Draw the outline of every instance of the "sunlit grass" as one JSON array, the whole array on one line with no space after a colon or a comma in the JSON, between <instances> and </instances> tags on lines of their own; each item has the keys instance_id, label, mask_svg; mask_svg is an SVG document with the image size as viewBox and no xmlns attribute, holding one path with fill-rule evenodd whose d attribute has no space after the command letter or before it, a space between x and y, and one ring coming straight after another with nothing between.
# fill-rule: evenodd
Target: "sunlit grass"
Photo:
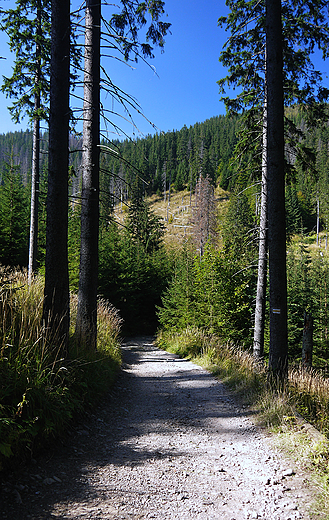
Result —
<instances>
[{"instance_id":1,"label":"sunlit grass","mask_svg":"<svg viewBox=\"0 0 329 520\"><path fill-rule=\"evenodd\" d=\"M146 199L149 203L152 211L161 218L165 226L166 234L165 232L164 241L167 247L180 247L192 234L192 227L191 223L192 213L192 209L195 203L195 193L191 195L189 190L175 191L172 187L170 195L170 203L168 203L169 191L167 190L165 199L164 194L154 194ZM221 220L227 211L229 197L229 193L218 186L215 189L215 198L217 202L218 215ZM118 203L114 209L115 219L122 224L127 215L127 207Z\"/></svg>"},{"instance_id":2,"label":"sunlit grass","mask_svg":"<svg viewBox=\"0 0 329 520\"><path fill-rule=\"evenodd\" d=\"M43 280L37 276L29 286L25 272L13 271L0 267L0 468L8 458L19 457L30 455L41 445L64 432L74 417L83 412L106 390L114 379L121 362L119 339L121 319L116 310L104 300L100 301L98 307L98 335L97 352L82 353L78 355L74 349L69 349L69 355L63 358L62 344L52 334L51 338L42 324L43 290ZM77 298L72 295L71 302L71 337L73 337ZM70 343L74 345L72 338Z\"/></svg>"},{"instance_id":3,"label":"sunlit grass","mask_svg":"<svg viewBox=\"0 0 329 520\"><path fill-rule=\"evenodd\" d=\"M329 380L325 378L319 373L312 369L305 369L298 367L290 370L289 375L289 386L293 400L298 411L318 429L327 435L329 431Z\"/></svg>"}]
</instances>

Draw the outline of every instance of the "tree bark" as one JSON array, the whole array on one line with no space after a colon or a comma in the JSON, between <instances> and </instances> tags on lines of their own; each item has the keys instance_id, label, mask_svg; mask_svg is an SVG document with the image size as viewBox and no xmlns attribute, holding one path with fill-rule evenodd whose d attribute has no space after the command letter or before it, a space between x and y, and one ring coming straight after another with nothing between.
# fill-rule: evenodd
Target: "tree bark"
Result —
<instances>
[{"instance_id":1,"label":"tree bark","mask_svg":"<svg viewBox=\"0 0 329 520\"><path fill-rule=\"evenodd\" d=\"M287 375L288 363L287 318L286 248L284 170L284 127L283 76L281 5L281 0L266 0L266 64L267 86L267 154L268 196L268 235L269 257L270 309L270 339L269 372L270 378L275 382L283 382Z\"/></svg>"},{"instance_id":2,"label":"tree bark","mask_svg":"<svg viewBox=\"0 0 329 520\"><path fill-rule=\"evenodd\" d=\"M40 61L41 57L41 47L40 42L42 33L41 24L41 0L38 0L37 7L37 28L36 30L37 36L35 57L36 59L36 66L35 85L36 89L34 97L33 141L32 148L32 167L31 190L30 221L29 248L28 277L28 283L31 283L33 274L36 269L36 265L38 242L38 215L39 193L39 189L40 171L39 167L40 143L40 119L39 115L40 105L40 91L41 65Z\"/></svg>"},{"instance_id":3,"label":"tree bark","mask_svg":"<svg viewBox=\"0 0 329 520\"><path fill-rule=\"evenodd\" d=\"M304 319L303 337L302 350L302 366L310 368L312 367L313 343L313 319L312 315L305 312Z\"/></svg>"},{"instance_id":4,"label":"tree bark","mask_svg":"<svg viewBox=\"0 0 329 520\"><path fill-rule=\"evenodd\" d=\"M320 208L319 193L317 193L317 210L316 227L316 245L319 246L320 244L319 240L320 226L320 220L319 216L320 212Z\"/></svg>"},{"instance_id":5,"label":"tree bark","mask_svg":"<svg viewBox=\"0 0 329 520\"><path fill-rule=\"evenodd\" d=\"M81 206L81 245L77 320L76 325L76 338L79 345L95 351L97 342L97 296L98 274L98 246L99 224L99 146L100 124L100 40L101 4L99 0L87 0L85 19L85 51L84 74L84 96L83 151L82 201Z\"/></svg>"},{"instance_id":6,"label":"tree bark","mask_svg":"<svg viewBox=\"0 0 329 520\"><path fill-rule=\"evenodd\" d=\"M266 93L265 91L265 98L263 114L263 131L262 154L262 169L261 192L261 209L259 233L259 245L258 268L257 288L255 312L254 337L253 344L253 354L255 358L262 359L264 354L264 340L265 318L266 298L267 276L267 116Z\"/></svg>"},{"instance_id":7,"label":"tree bark","mask_svg":"<svg viewBox=\"0 0 329 520\"><path fill-rule=\"evenodd\" d=\"M70 0L52 0L51 31L51 60L50 93L49 146L49 160L47 206L46 246L44 303L43 314L46 325L52 334L61 342L64 352L67 351L69 326L69 288L68 265L68 159L69 137L69 81L70 59Z\"/></svg>"}]
</instances>

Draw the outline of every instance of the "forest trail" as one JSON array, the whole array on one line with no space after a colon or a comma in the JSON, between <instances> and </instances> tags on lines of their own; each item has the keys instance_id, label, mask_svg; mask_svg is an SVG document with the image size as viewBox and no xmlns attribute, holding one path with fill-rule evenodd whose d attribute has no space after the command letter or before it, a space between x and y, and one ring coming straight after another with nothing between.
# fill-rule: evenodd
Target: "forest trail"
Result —
<instances>
[{"instance_id":1,"label":"forest trail","mask_svg":"<svg viewBox=\"0 0 329 520\"><path fill-rule=\"evenodd\" d=\"M116 385L107 399L75 429L62 446L26 469L15 482L3 483L0 510L0 518L9 520L92 519L224 520L242 520L258 518L270 520L311 519L306 508L313 496L303 475L270 447L269 437L253 424L247 412L233 401L224 386L199 366L153 347L152 338L136 338L123 345L123 369Z\"/></svg>"}]
</instances>

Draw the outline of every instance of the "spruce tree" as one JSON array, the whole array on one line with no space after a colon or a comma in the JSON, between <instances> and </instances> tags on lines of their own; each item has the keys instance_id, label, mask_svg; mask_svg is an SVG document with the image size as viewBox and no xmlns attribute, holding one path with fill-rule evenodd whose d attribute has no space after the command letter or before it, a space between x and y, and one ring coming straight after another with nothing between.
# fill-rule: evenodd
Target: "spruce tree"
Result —
<instances>
[{"instance_id":1,"label":"spruce tree","mask_svg":"<svg viewBox=\"0 0 329 520\"><path fill-rule=\"evenodd\" d=\"M15 267L24 267L27 265L28 253L28 229L27 225L28 219L28 199L26 189L22 183L19 166L14 165L14 158L12 152L8 160L10 161L5 163L1 176L2 180L0 188L0 262L4 265L9 265Z\"/></svg>"},{"instance_id":2,"label":"spruce tree","mask_svg":"<svg viewBox=\"0 0 329 520\"><path fill-rule=\"evenodd\" d=\"M101 33L101 4L99 0L87 0L85 14L85 48L84 71L83 142L83 163L81 205L81 234L78 306L76 324L76 339L79 345L85 346L92 350L96 350L97 332L97 302L99 213L100 126L100 55Z\"/></svg>"},{"instance_id":3,"label":"spruce tree","mask_svg":"<svg viewBox=\"0 0 329 520\"><path fill-rule=\"evenodd\" d=\"M43 316L46 325L62 344L64 353L67 352L69 327L69 288L68 265L68 182L69 118L70 114L69 103L70 65L70 0L52 0L51 23L51 59L50 92L49 139L49 158L47 208L45 279Z\"/></svg>"},{"instance_id":4,"label":"spruce tree","mask_svg":"<svg viewBox=\"0 0 329 520\"><path fill-rule=\"evenodd\" d=\"M267 47L265 43L265 3L256 1L236 3L232 1L227 3L231 9L230 15L219 20L220 25L226 25L232 34L220 57L223 64L228 67L228 76L218 82L223 93L225 89L225 84L241 87L242 91L235 99L225 98L228 109L234 113L244 110L246 123L236 153L238 157L247 152L259 157L265 155L260 150L262 145L263 121L262 115L267 97L265 86L265 67ZM311 6L307 3L283 1L281 13L283 53L284 58L282 76L285 89L285 101L287 105L295 103L307 103L310 108L316 107L318 113L323 113L315 102L320 102L321 109L328 92L319 85L321 74L312 67L311 55L316 44L326 55L328 43L328 31L325 21L326 2L320 0ZM257 352L262 352L262 345L258 345L259 339L255 343ZM256 318L264 321L262 312L256 312ZM250 173L250 163L253 167L256 162L247 161L247 169ZM259 330L263 327L258 323L254 328ZM255 169L260 171L260 162ZM267 278L262 276L263 282ZM306 114L310 115L311 109ZM253 145L258 142L258 147Z\"/></svg>"},{"instance_id":5,"label":"spruce tree","mask_svg":"<svg viewBox=\"0 0 329 520\"><path fill-rule=\"evenodd\" d=\"M101 47L101 20L107 30L107 34L102 35L107 44L110 39L113 47L119 49L127 61L132 54L137 62L140 53L145 57L153 57L152 47L149 41L163 48L164 42L164 37L169 28L170 24L162 22L160 18L164 12L164 2L160 0L153 0L149 2L142 2L131 0L121 0L122 11L112 16L109 25L101 16L101 2L94 0L87 0L86 7L84 82L84 99L83 156L83 177L81 223L81 246L79 279L78 310L76 328L76 337L78 342L91 350L96 349L97 339L97 294L98 272L99 192L99 164L100 128L100 92L101 82L105 92L113 94L126 109L132 105L131 100L128 95L128 102L125 94L113 84L105 69L100 67ZM146 26L148 14L151 21L146 33L146 43L139 43L138 30ZM105 77L101 79L100 73L101 69ZM135 101L132 106L137 107Z\"/></svg>"},{"instance_id":6,"label":"spruce tree","mask_svg":"<svg viewBox=\"0 0 329 520\"><path fill-rule=\"evenodd\" d=\"M15 58L12 77L4 77L2 89L6 96L15 99L9 110L14 121L18 122L26 113L33 127L32 164L30 226L28 276L30 281L37 264L38 226L39 185L40 175L40 121L47 119L49 94L49 67L50 45L50 0L16 0L16 8L7 10L2 13L2 26L8 35L10 50L15 52ZM32 54L35 59L30 59Z\"/></svg>"}]
</instances>

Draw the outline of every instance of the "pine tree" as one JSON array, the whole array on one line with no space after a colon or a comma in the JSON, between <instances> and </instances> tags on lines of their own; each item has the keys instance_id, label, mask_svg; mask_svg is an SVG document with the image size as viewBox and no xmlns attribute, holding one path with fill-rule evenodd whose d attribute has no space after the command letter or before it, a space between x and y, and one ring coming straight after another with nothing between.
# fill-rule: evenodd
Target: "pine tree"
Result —
<instances>
[{"instance_id":1,"label":"pine tree","mask_svg":"<svg viewBox=\"0 0 329 520\"><path fill-rule=\"evenodd\" d=\"M223 93L226 82L242 88L242 92L235 99L225 98L226 106L234 113L244 110L247 126L243 128L243 132L236 151L238 157L245 155L247 150L255 158L263 156L259 151L262 141L261 137L263 124L261 114L263 110L267 96L265 85L265 66L267 47L264 43L265 37L265 14L263 2L251 1L253 2L228 2L231 11L228 17L223 17L218 21L221 25L225 24L232 31L232 35L221 55L221 62L230 69L228 76L218 82ZM310 57L314 49L315 43L326 53L328 41L328 32L325 22L325 2L321 1L306 6L300 2L283 2L281 17L283 24L283 31L282 35L284 60L282 74L285 87L285 103L289 105L295 102L303 103L307 102L310 107L314 107L316 101L322 102L328 94L325 89L320 86L316 92L321 76L320 72L314 70ZM250 163L255 170L255 161L250 161L248 156L246 172L250 171ZM263 320L262 312L256 312L256 318ZM258 322L255 326L255 331L263 328ZM262 346L256 350L262 351ZM263 282L267 278L262 276ZM256 343L261 339L261 334ZM256 166L256 170L261 168Z\"/></svg>"},{"instance_id":2,"label":"pine tree","mask_svg":"<svg viewBox=\"0 0 329 520\"><path fill-rule=\"evenodd\" d=\"M40 121L47 118L48 111L47 106L49 98L49 86L50 24L50 0L16 0L16 8L5 11L2 15L3 28L9 36L9 45L11 50L15 52L15 58L13 74L10 78L4 77L2 88L8 98L16 98L9 110L14 121L18 123L22 116L27 114L33 126L31 199L28 276L30 282L33 273L36 269L38 237L38 209L40 170ZM31 54L35 56L31 61Z\"/></svg>"},{"instance_id":3,"label":"pine tree","mask_svg":"<svg viewBox=\"0 0 329 520\"><path fill-rule=\"evenodd\" d=\"M20 171L19 166L15 166L12 153L2 172L2 182L0 188L0 262L4 265L24 267L27 265L28 253L28 230L27 226L28 216L28 200L26 190L23 185L20 176Z\"/></svg>"},{"instance_id":4,"label":"pine tree","mask_svg":"<svg viewBox=\"0 0 329 520\"><path fill-rule=\"evenodd\" d=\"M100 140L100 55L101 33L101 4L99 0L87 0L85 15L85 54L84 65L83 150L83 164L81 206L81 236L78 305L75 334L78 344L86 347L91 350L96 350L97 334L97 296L98 274L98 246L99 224L99 196Z\"/></svg>"},{"instance_id":5,"label":"pine tree","mask_svg":"<svg viewBox=\"0 0 329 520\"><path fill-rule=\"evenodd\" d=\"M49 137L49 158L47 208L46 248L45 271L45 281L43 314L44 320L51 333L57 336L63 347L64 354L67 350L69 327L69 288L68 265L68 182L69 118L70 50L70 0L52 0L51 31L51 61L50 94Z\"/></svg>"}]
</instances>

